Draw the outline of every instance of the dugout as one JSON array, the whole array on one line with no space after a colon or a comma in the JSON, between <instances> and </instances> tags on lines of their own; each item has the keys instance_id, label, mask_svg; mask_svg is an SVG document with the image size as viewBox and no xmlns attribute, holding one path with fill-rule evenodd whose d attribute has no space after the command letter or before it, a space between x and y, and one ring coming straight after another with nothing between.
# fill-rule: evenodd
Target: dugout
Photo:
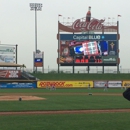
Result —
<instances>
[{"instance_id":1,"label":"dugout","mask_svg":"<svg viewBox=\"0 0 130 130\"><path fill-rule=\"evenodd\" d=\"M36 78L33 76L24 71L25 66L26 67L23 63L23 65L14 63L5 63L1 62L3 63L0 62L0 82L12 83L13 82L25 83L36 82Z\"/></svg>"}]
</instances>

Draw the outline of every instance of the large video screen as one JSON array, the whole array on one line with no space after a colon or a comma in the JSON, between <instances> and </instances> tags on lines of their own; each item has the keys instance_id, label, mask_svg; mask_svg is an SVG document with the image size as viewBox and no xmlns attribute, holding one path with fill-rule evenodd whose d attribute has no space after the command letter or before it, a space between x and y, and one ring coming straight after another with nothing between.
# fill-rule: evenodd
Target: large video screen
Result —
<instances>
[{"instance_id":1,"label":"large video screen","mask_svg":"<svg viewBox=\"0 0 130 130\"><path fill-rule=\"evenodd\" d=\"M82 66L83 64L87 65L86 64L96 65L97 64L109 64L109 63L114 65L115 64L116 66L117 60L117 46L116 41L91 41L87 40L89 41L79 41L81 42L75 41L60 41L60 58L59 63L62 65L75 65L77 64Z\"/></svg>"}]
</instances>

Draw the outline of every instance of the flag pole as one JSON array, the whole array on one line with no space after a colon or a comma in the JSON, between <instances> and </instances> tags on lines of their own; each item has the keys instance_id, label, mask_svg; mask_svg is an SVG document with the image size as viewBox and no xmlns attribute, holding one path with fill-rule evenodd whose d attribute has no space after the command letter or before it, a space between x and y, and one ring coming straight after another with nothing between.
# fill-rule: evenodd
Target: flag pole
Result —
<instances>
[{"instance_id":1,"label":"flag pole","mask_svg":"<svg viewBox=\"0 0 130 130\"><path fill-rule=\"evenodd\" d=\"M117 21L119 21L119 17L121 17L121 15L117 15Z\"/></svg>"},{"instance_id":2,"label":"flag pole","mask_svg":"<svg viewBox=\"0 0 130 130\"><path fill-rule=\"evenodd\" d=\"M60 58L60 36L59 23L59 17L63 15L58 15L58 74L60 70L59 60Z\"/></svg>"},{"instance_id":3,"label":"flag pole","mask_svg":"<svg viewBox=\"0 0 130 130\"><path fill-rule=\"evenodd\" d=\"M121 17L121 15L117 15L117 47L118 51L117 56L119 61L119 17ZM117 65L117 71L119 74L119 62Z\"/></svg>"},{"instance_id":4,"label":"flag pole","mask_svg":"<svg viewBox=\"0 0 130 130\"><path fill-rule=\"evenodd\" d=\"M74 17L72 17L72 23L73 25L73 21Z\"/></svg>"}]
</instances>

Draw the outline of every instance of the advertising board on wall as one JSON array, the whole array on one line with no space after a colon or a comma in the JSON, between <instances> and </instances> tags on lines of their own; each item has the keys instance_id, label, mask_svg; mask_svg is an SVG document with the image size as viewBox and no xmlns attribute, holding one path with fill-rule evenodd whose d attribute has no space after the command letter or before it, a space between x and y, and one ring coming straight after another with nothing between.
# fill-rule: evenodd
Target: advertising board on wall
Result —
<instances>
[{"instance_id":1,"label":"advertising board on wall","mask_svg":"<svg viewBox=\"0 0 130 130\"><path fill-rule=\"evenodd\" d=\"M0 46L0 62L4 62L15 63L16 61L16 48L15 47L7 46Z\"/></svg>"},{"instance_id":2,"label":"advertising board on wall","mask_svg":"<svg viewBox=\"0 0 130 130\"><path fill-rule=\"evenodd\" d=\"M0 88L36 88L36 83L0 83Z\"/></svg>"},{"instance_id":3,"label":"advertising board on wall","mask_svg":"<svg viewBox=\"0 0 130 130\"><path fill-rule=\"evenodd\" d=\"M0 78L20 78L21 76L21 71L19 70L0 70Z\"/></svg>"},{"instance_id":4,"label":"advertising board on wall","mask_svg":"<svg viewBox=\"0 0 130 130\"><path fill-rule=\"evenodd\" d=\"M100 88L105 87L105 86L107 83L107 81L94 81L94 87L96 88Z\"/></svg>"},{"instance_id":5,"label":"advertising board on wall","mask_svg":"<svg viewBox=\"0 0 130 130\"><path fill-rule=\"evenodd\" d=\"M68 41L75 40L73 41L78 41L93 40L98 40L96 41L103 40L117 40L117 34L60 34L60 40L62 41L66 41L64 40Z\"/></svg>"},{"instance_id":6,"label":"advertising board on wall","mask_svg":"<svg viewBox=\"0 0 130 130\"><path fill-rule=\"evenodd\" d=\"M117 88L122 87L122 81L108 81L108 87L110 88L114 87L112 88Z\"/></svg>"},{"instance_id":7,"label":"advertising board on wall","mask_svg":"<svg viewBox=\"0 0 130 130\"><path fill-rule=\"evenodd\" d=\"M130 87L130 80L126 80L128 81L123 81L122 86L125 87Z\"/></svg>"},{"instance_id":8,"label":"advertising board on wall","mask_svg":"<svg viewBox=\"0 0 130 130\"><path fill-rule=\"evenodd\" d=\"M117 63L117 56L103 56L102 59L103 63Z\"/></svg>"},{"instance_id":9,"label":"advertising board on wall","mask_svg":"<svg viewBox=\"0 0 130 130\"><path fill-rule=\"evenodd\" d=\"M0 49L0 54L15 54L15 50L16 52L15 47L11 47L1 46Z\"/></svg>"},{"instance_id":10,"label":"advertising board on wall","mask_svg":"<svg viewBox=\"0 0 130 130\"><path fill-rule=\"evenodd\" d=\"M15 63L15 56L7 55L0 55L0 62L6 62L7 64L7 62L11 63Z\"/></svg>"},{"instance_id":11,"label":"advertising board on wall","mask_svg":"<svg viewBox=\"0 0 130 130\"><path fill-rule=\"evenodd\" d=\"M87 86L93 87L93 81L38 81L37 83L37 87L40 88L44 88L54 86L58 88L67 88L80 87L78 88L82 87L80 88L89 87Z\"/></svg>"}]
</instances>

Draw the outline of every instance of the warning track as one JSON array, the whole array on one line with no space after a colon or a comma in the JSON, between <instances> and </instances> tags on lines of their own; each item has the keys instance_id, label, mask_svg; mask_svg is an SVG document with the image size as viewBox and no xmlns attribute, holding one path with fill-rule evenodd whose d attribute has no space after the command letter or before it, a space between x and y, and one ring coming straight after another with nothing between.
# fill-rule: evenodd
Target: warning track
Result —
<instances>
[{"instance_id":1,"label":"warning track","mask_svg":"<svg viewBox=\"0 0 130 130\"><path fill-rule=\"evenodd\" d=\"M122 111L122 113L126 112L130 112L130 109L109 109L107 110L71 110L57 111L29 111L15 112L0 112L0 115L34 115L34 114L36 115L41 114L39 115L44 114L86 114L90 113L88 114L97 113L121 113Z\"/></svg>"}]
</instances>

